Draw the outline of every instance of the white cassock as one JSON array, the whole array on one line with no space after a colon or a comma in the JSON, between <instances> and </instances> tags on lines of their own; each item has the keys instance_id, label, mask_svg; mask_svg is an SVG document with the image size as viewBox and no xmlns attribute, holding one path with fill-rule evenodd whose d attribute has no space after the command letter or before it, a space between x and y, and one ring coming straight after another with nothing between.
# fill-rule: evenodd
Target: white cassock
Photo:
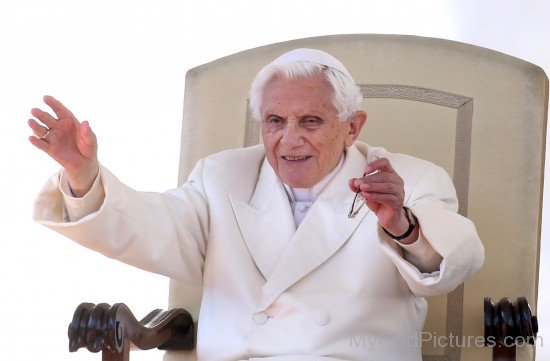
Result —
<instances>
[{"instance_id":1,"label":"white cassock","mask_svg":"<svg viewBox=\"0 0 550 361\"><path fill-rule=\"evenodd\" d=\"M458 207L454 186L445 171L432 163L358 143L348 149L343 163L320 192L297 229L287 192L266 159L262 145L219 153L200 160L183 186L162 194L138 192L122 184L107 169L102 168L95 188L103 186L105 197L100 209L74 222L70 221L60 187L60 174L51 177L36 201L35 220L85 246L126 263L191 284L203 284L204 291L198 324L197 351L199 360L414 360L421 361L420 342L413 341L420 336L428 306L424 297L451 291L481 267L485 255L473 223L456 213ZM406 204L417 218L421 229L419 240L408 248L399 245L383 233L374 214L366 206L351 220L347 215L354 197L348 186L348 179L362 176L365 164L376 156L388 158L396 172L404 179ZM434 254L434 250L443 258L435 270L423 269L422 259ZM73 213L85 209L90 196L73 201Z\"/></svg>"}]
</instances>

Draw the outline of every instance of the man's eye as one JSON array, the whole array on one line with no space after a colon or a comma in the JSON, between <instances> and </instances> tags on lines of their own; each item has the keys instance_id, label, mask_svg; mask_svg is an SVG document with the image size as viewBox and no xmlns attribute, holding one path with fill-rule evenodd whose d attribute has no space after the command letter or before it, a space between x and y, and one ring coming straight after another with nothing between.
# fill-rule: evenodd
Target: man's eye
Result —
<instances>
[{"instance_id":1,"label":"man's eye","mask_svg":"<svg viewBox=\"0 0 550 361\"><path fill-rule=\"evenodd\" d=\"M319 126L322 122L322 120L314 117L315 118L306 118L302 120L302 124L307 127L314 127Z\"/></svg>"},{"instance_id":2,"label":"man's eye","mask_svg":"<svg viewBox=\"0 0 550 361\"><path fill-rule=\"evenodd\" d=\"M270 117L265 120L265 125L269 127L278 127L282 125L283 124L283 120L281 118L273 116L274 117Z\"/></svg>"},{"instance_id":3,"label":"man's eye","mask_svg":"<svg viewBox=\"0 0 550 361\"><path fill-rule=\"evenodd\" d=\"M280 130L284 125L284 120L279 117L274 116L270 116L265 119L263 123L265 127L268 131L273 132Z\"/></svg>"}]
</instances>

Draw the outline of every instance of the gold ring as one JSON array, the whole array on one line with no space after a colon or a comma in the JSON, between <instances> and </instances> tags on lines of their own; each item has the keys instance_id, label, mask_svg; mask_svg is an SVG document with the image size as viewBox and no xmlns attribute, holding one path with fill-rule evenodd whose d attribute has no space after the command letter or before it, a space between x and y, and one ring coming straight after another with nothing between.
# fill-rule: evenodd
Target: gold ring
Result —
<instances>
[{"instance_id":1,"label":"gold ring","mask_svg":"<svg viewBox=\"0 0 550 361\"><path fill-rule=\"evenodd\" d=\"M41 136L36 136L35 134L35 138L39 140L45 139L49 134L50 132L50 128L47 129L45 134Z\"/></svg>"}]
</instances>

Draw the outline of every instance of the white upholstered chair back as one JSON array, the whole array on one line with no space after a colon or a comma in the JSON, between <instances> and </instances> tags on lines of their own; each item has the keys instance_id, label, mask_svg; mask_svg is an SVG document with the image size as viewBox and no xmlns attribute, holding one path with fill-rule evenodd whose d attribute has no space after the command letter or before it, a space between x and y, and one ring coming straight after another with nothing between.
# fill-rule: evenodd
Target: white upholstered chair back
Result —
<instances>
[{"instance_id":1,"label":"white upholstered chair back","mask_svg":"<svg viewBox=\"0 0 550 361\"><path fill-rule=\"evenodd\" d=\"M464 285L447 295L429 298L429 312L425 329L433 335L454 335L472 339L471 347L438 347L431 342L423 343L424 359L434 361L491 360L491 351L475 345L472 337L483 336L483 297L488 296L495 298L525 296L536 312L544 154L548 93L548 79L541 68L516 58L483 48L447 40L397 35L336 35L284 42L241 52L192 69L187 73L185 93L179 184L183 183L198 159L221 150L252 145L260 142L258 125L251 121L247 109L247 96L249 85L258 71L277 56L294 48L307 47L325 50L341 60L361 86L364 96L363 106L369 116L360 138L372 145L385 146L389 151L406 153L435 162L445 168L455 182L460 204L460 212L475 223L486 250L486 260L483 269ZM197 318L200 290L171 281L170 307L185 307ZM518 360L534 360L533 347L524 347L518 351ZM182 360L194 356L184 353L168 353L164 360Z\"/></svg>"}]
</instances>

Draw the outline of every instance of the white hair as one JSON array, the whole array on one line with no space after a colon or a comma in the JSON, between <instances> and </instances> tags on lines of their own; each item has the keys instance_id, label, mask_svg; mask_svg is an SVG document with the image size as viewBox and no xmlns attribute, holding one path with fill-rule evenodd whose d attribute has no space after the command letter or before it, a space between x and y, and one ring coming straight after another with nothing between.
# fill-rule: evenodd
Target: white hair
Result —
<instances>
[{"instance_id":1,"label":"white hair","mask_svg":"<svg viewBox=\"0 0 550 361\"><path fill-rule=\"evenodd\" d=\"M336 109L340 120L344 121L352 117L359 108L363 98L360 89L348 76L337 70L327 66L311 62L297 61L277 64L269 64L262 69L257 75L251 85L249 96L249 106L253 120L261 121L261 114L260 110L264 89L268 82L272 79L277 77L290 80L301 77L309 77L318 72L322 72L333 90L332 102Z\"/></svg>"}]
</instances>

